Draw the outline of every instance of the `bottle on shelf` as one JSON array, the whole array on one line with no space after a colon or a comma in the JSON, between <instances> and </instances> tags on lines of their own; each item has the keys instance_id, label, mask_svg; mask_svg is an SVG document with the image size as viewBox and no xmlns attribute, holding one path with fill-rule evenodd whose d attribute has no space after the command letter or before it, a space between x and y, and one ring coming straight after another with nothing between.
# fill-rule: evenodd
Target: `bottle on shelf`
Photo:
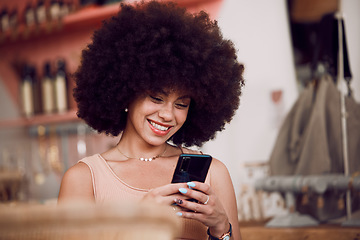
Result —
<instances>
[{"instance_id":1,"label":"bottle on shelf","mask_svg":"<svg viewBox=\"0 0 360 240\"><path fill-rule=\"evenodd\" d=\"M66 16L70 13L69 4L63 1L64 0L59 0L60 13L59 11L60 18L62 18Z\"/></svg>"},{"instance_id":2,"label":"bottle on shelf","mask_svg":"<svg viewBox=\"0 0 360 240\"><path fill-rule=\"evenodd\" d=\"M36 15L34 7L30 4L32 3L28 3L25 10L24 15L25 13L25 24L28 28L29 27L33 26L36 22Z\"/></svg>"},{"instance_id":3,"label":"bottle on shelf","mask_svg":"<svg viewBox=\"0 0 360 240\"><path fill-rule=\"evenodd\" d=\"M41 89L41 84L38 78L36 68L33 66L31 66L30 69L30 74L32 79L33 95L34 114L38 114L42 113L42 108Z\"/></svg>"},{"instance_id":4,"label":"bottle on shelf","mask_svg":"<svg viewBox=\"0 0 360 240\"><path fill-rule=\"evenodd\" d=\"M50 5L50 10L49 8L50 16L51 20L54 21L58 21L60 17L60 4L58 0L51 0Z\"/></svg>"},{"instance_id":5,"label":"bottle on shelf","mask_svg":"<svg viewBox=\"0 0 360 240\"><path fill-rule=\"evenodd\" d=\"M4 33L8 30L10 26L9 19L9 14L6 8L5 8L0 11L0 29L2 33Z\"/></svg>"},{"instance_id":6,"label":"bottle on shelf","mask_svg":"<svg viewBox=\"0 0 360 240\"><path fill-rule=\"evenodd\" d=\"M45 114L50 114L54 112L55 108L54 86L54 80L51 71L51 67L50 62L46 61L44 65L44 74L41 85L42 99L42 109Z\"/></svg>"},{"instance_id":7,"label":"bottle on shelf","mask_svg":"<svg viewBox=\"0 0 360 240\"><path fill-rule=\"evenodd\" d=\"M45 5L45 1L43 0L39 0L37 4L36 11L36 20L37 24L41 24L46 22L47 20L47 10Z\"/></svg>"},{"instance_id":8,"label":"bottle on shelf","mask_svg":"<svg viewBox=\"0 0 360 240\"><path fill-rule=\"evenodd\" d=\"M62 113L68 110L67 89L67 88L66 65L64 60L60 58L57 62L57 71L55 77L55 95L56 111L60 113Z\"/></svg>"},{"instance_id":9,"label":"bottle on shelf","mask_svg":"<svg viewBox=\"0 0 360 240\"><path fill-rule=\"evenodd\" d=\"M22 107L22 111L24 116L26 117L30 117L34 115L33 92L33 80L31 74L31 68L32 67L27 64L25 64L23 70L22 79L20 87L20 92Z\"/></svg>"},{"instance_id":10,"label":"bottle on shelf","mask_svg":"<svg viewBox=\"0 0 360 240\"><path fill-rule=\"evenodd\" d=\"M9 25L10 29L14 32L16 32L19 24L18 14L18 10L17 9L13 9L9 14Z\"/></svg>"}]
</instances>

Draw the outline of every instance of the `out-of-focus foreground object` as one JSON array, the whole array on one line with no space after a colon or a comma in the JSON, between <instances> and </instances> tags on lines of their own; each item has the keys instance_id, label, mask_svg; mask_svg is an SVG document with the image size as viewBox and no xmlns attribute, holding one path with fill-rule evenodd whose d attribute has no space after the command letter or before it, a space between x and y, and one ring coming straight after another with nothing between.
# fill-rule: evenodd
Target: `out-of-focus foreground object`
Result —
<instances>
[{"instance_id":1,"label":"out-of-focus foreground object","mask_svg":"<svg viewBox=\"0 0 360 240\"><path fill-rule=\"evenodd\" d=\"M95 205L95 204L79 202L80 203L68 203L55 206L53 205L0 205L0 239L16 240L31 239L43 240L44 239L62 239L73 240L77 239L100 240L100 239L113 240L131 239L166 240L174 239L180 230L180 219L170 207L161 206L154 204L113 204Z\"/></svg>"}]
</instances>

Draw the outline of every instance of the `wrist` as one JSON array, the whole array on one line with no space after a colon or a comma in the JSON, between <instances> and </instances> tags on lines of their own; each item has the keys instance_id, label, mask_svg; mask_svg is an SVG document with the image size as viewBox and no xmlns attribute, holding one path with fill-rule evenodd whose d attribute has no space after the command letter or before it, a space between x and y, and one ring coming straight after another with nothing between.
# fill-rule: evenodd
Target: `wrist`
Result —
<instances>
[{"instance_id":1,"label":"wrist","mask_svg":"<svg viewBox=\"0 0 360 240\"><path fill-rule=\"evenodd\" d=\"M208 228L210 234L215 237L219 238L221 236L226 232L228 232L229 228L229 221L226 217L226 219L220 221L215 225L211 227Z\"/></svg>"},{"instance_id":2,"label":"wrist","mask_svg":"<svg viewBox=\"0 0 360 240\"><path fill-rule=\"evenodd\" d=\"M209 239L212 240L229 240L232 235L232 228L231 223L228 223L228 229L225 233L225 231L223 231L220 236L220 234L218 235L212 235L211 231L210 233L210 228L208 228L207 233L209 235Z\"/></svg>"}]
</instances>

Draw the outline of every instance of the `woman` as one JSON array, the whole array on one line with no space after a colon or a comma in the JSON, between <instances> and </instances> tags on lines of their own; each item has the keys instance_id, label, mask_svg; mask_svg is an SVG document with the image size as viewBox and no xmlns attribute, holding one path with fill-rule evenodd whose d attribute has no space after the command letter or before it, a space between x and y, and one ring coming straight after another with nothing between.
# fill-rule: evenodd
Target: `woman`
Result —
<instances>
[{"instance_id":1,"label":"woman","mask_svg":"<svg viewBox=\"0 0 360 240\"><path fill-rule=\"evenodd\" d=\"M184 230L180 239L230 239L241 239L237 219L237 208L233 186L227 168L218 160L213 158L205 183L195 182L170 184L178 158L181 153L202 153L185 147L198 146L215 137L216 132L224 129L224 125L231 120L239 104L239 98L244 82L242 77L243 66L237 62L236 51L231 41L224 39L216 22L211 21L205 12L193 15L171 3L150 2L131 5L122 4L119 13L104 24L93 36L93 42L82 52L82 63L75 75L77 85L74 91L74 97L78 104L78 116L94 129L115 136L121 135L118 145L103 153L84 158L66 172L63 178L58 200L62 202L69 200L90 200L98 203L110 201L155 201L169 206L175 204L179 206L177 214L184 219ZM187 201L192 198L198 202Z\"/></svg>"}]
</instances>

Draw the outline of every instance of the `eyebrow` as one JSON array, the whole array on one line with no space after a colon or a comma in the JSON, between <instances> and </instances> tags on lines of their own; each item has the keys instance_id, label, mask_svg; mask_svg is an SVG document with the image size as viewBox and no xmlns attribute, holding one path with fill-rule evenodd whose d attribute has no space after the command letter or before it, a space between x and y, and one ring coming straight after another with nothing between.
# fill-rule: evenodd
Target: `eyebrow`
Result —
<instances>
[{"instance_id":1,"label":"eyebrow","mask_svg":"<svg viewBox=\"0 0 360 240\"><path fill-rule=\"evenodd\" d=\"M190 95L185 95L180 97L177 99L182 99L189 98L191 101L191 99Z\"/></svg>"},{"instance_id":2,"label":"eyebrow","mask_svg":"<svg viewBox=\"0 0 360 240\"><path fill-rule=\"evenodd\" d=\"M169 92L163 91L165 90L160 90L158 93L162 94L166 96L169 96ZM191 96L187 94L185 95L184 95L178 98L178 99L182 99L189 98L191 99Z\"/></svg>"}]
</instances>

